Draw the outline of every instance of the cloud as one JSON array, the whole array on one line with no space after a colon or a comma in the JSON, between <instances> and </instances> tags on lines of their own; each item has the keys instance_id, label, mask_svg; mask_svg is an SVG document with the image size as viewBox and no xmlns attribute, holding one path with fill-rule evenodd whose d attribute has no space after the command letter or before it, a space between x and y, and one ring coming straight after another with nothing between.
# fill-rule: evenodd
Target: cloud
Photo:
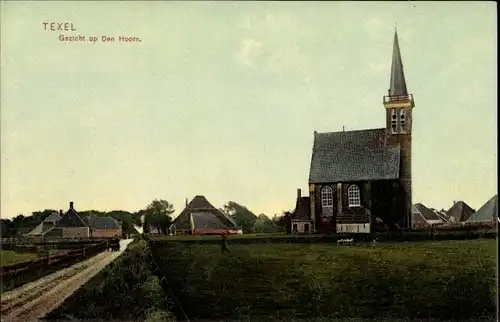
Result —
<instances>
[{"instance_id":1,"label":"cloud","mask_svg":"<svg viewBox=\"0 0 500 322\"><path fill-rule=\"evenodd\" d=\"M262 54L263 49L263 45L260 41L253 39L245 39L241 41L239 50L237 56L240 62L244 65L249 67L254 66L256 61Z\"/></svg>"},{"instance_id":2,"label":"cloud","mask_svg":"<svg viewBox=\"0 0 500 322\"><path fill-rule=\"evenodd\" d=\"M239 62L246 67L253 67L257 66L265 72L276 75L294 79L298 81L310 83L312 73L309 53L310 49L304 41L311 38L311 30L297 23L295 17L291 13L284 11L268 11L261 14L246 15L241 21L240 26L247 36L240 43L236 51L236 55Z\"/></svg>"},{"instance_id":3,"label":"cloud","mask_svg":"<svg viewBox=\"0 0 500 322\"><path fill-rule=\"evenodd\" d=\"M365 71L370 74L383 74L385 75L389 73L390 64L386 61L382 62L368 62L365 68Z\"/></svg>"}]
</instances>

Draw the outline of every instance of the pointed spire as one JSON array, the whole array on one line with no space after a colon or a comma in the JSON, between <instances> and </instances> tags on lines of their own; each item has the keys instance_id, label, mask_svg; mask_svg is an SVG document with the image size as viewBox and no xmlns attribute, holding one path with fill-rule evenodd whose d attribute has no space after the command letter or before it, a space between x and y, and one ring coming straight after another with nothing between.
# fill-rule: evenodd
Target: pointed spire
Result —
<instances>
[{"instance_id":1,"label":"pointed spire","mask_svg":"<svg viewBox=\"0 0 500 322\"><path fill-rule=\"evenodd\" d=\"M397 33L397 29L395 28L394 40L392 61L391 72L390 87L389 92L389 96L393 96L408 95L404 74L402 60L399 46Z\"/></svg>"}]
</instances>

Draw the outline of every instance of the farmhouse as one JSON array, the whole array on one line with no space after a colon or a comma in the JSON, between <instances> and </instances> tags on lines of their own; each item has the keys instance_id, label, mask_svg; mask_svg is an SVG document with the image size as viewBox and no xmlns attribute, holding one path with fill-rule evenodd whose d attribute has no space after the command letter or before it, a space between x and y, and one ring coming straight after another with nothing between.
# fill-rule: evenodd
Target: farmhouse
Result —
<instances>
[{"instance_id":1,"label":"farmhouse","mask_svg":"<svg viewBox=\"0 0 500 322\"><path fill-rule=\"evenodd\" d=\"M414 106L413 95L408 93L403 69L402 60L396 30L394 37L389 94L383 97L386 123L385 127L372 129L322 133L314 132L314 139L309 177L309 215L295 214L300 218L305 217L309 219L311 231L326 232L369 233L371 225L375 218L380 218L388 225L399 225L403 227L411 227L411 214L412 206L411 189L412 177L411 170L412 114ZM297 223L297 230L305 230L307 221L300 221L304 224Z\"/></svg>"},{"instance_id":2,"label":"farmhouse","mask_svg":"<svg viewBox=\"0 0 500 322\"><path fill-rule=\"evenodd\" d=\"M31 237L38 236L42 236L48 231L55 227L57 223L61 218L62 214L62 210L61 209L60 213L56 212L54 212L45 218L38 226L28 233L25 235Z\"/></svg>"},{"instance_id":3,"label":"farmhouse","mask_svg":"<svg viewBox=\"0 0 500 322\"><path fill-rule=\"evenodd\" d=\"M237 234L238 230L237 226L233 220L223 212L216 208L203 196L197 194L191 202L187 203L185 208L173 222L169 229L172 234L189 235L226 234Z\"/></svg>"},{"instance_id":4,"label":"farmhouse","mask_svg":"<svg viewBox=\"0 0 500 322\"><path fill-rule=\"evenodd\" d=\"M463 201L457 201L459 202L454 201L454 203L451 208L447 211L447 215L449 216L450 222L465 222L475 211L468 205Z\"/></svg>"},{"instance_id":5,"label":"farmhouse","mask_svg":"<svg viewBox=\"0 0 500 322\"><path fill-rule=\"evenodd\" d=\"M428 208L424 204L418 203L413 206L412 213L412 218L411 220L412 224L412 228L418 228L429 227L442 224L445 222L439 215L438 213L433 210Z\"/></svg>"},{"instance_id":6,"label":"farmhouse","mask_svg":"<svg viewBox=\"0 0 500 322\"><path fill-rule=\"evenodd\" d=\"M470 223L498 221L498 195L495 195L490 199L476 212L469 217L466 222Z\"/></svg>"},{"instance_id":7,"label":"farmhouse","mask_svg":"<svg viewBox=\"0 0 500 322\"><path fill-rule=\"evenodd\" d=\"M97 217L91 221L90 229L91 228L90 232L92 237L113 237L118 236L119 238L122 234L122 228L120 224L113 218L109 216L104 217Z\"/></svg>"},{"instance_id":8,"label":"farmhouse","mask_svg":"<svg viewBox=\"0 0 500 322\"><path fill-rule=\"evenodd\" d=\"M48 237L65 238L75 238L90 237L90 230L89 226L85 223L74 208L73 202L70 202L69 209L61 218L56 224L53 228L46 232L44 236Z\"/></svg>"}]
</instances>

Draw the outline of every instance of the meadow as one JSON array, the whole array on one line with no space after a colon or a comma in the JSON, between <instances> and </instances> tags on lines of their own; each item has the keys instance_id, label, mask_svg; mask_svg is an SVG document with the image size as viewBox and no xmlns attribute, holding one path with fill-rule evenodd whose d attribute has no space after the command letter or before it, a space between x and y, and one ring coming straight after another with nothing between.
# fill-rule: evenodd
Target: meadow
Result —
<instances>
[{"instance_id":1,"label":"meadow","mask_svg":"<svg viewBox=\"0 0 500 322\"><path fill-rule=\"evenodd\" d=\"M165 243L152 243L154 257L168 279L170 286L190 319L256 321L306 319L338 319L355 318L379 320L401 318L477 320L494 318L496 311L496 239L484 239L411 243L363 244L339 247L334 244L295 244L291 243L255 244L229 244L230 253L221 253L219 245L198 243L180 243L174 238Z\"/></svg>"},{"instance_id":2,"label":"meadow","mask_svg":"<svg viewBox=\"0 0 500 322\"><path fill-rule=\"evenodd\" d=\"M1 267L18 263L26 261L28 261L39 258L37 253L25 252L18 252L7 250L1 250L0 253L0 265Z\"/></svg>"}]
</instances>

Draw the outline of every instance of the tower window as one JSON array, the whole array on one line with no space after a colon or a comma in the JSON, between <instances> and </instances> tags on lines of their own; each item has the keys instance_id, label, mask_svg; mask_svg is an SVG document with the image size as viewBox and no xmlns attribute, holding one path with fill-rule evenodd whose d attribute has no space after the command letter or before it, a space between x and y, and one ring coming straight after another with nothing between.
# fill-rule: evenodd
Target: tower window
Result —
<instances>
[{"instance_id":1,"label":"tower window","mask_svg":"<svg viewBox=\"0 0 500 322\"><path fill-rule=\"evenodd\" d=\"M406 131L406 114L404 109L401 109L400 114L400 129L402 133L405 133Z\"/></svg>"},{"instance_id":2,"label":"tower window","mask_svg":"<svg viewBox=\"0 0 500 322\"><path fill-rule=\"evenodd\" d=\"M349 207L360 206L361 206L360 197L360 190L358 186L356 185L350 185L348 189L348 199Z\"/></svg>"},{"instance_id":3,"label":"tower window","mask_svg":"<svg viewBox=\"0 0 500 322\"><path fill-rule=\"evenodd\" d=\"M391 109L391 125L392 133L396 133L397 131L397 120L396 109L392 108L394 109Z\"/></svg>"}]
</instances>

